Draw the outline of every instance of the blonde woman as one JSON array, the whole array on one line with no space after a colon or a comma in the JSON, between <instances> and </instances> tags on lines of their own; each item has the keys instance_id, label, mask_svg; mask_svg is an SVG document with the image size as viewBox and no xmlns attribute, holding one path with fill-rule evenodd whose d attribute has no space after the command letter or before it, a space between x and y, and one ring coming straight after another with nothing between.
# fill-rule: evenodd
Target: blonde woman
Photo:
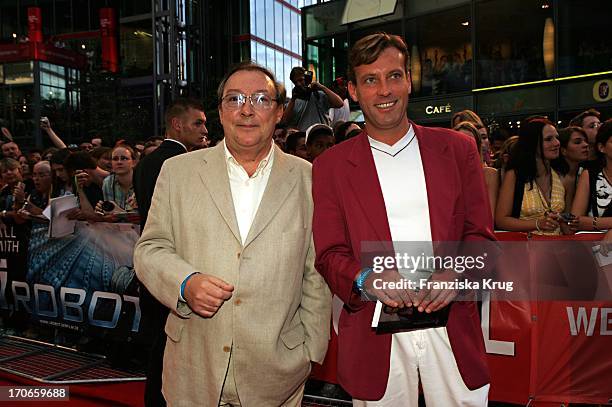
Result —
<instances>
[{"instance_id":1,"label":"blonde woman","mask_svg":"<svg viewBox=\"0 0 612 407\"><path fill-rule=\"evenodd\" d=\"M496 169L487 166L483 159L481 146L482 144L480 133L474 124L468 121L464 121L457 124L453 129L456 130L474 138L478 149L481 153L481 158L483 174L488 192L489 201L493 218L495 217L495 210L499 188L499 177Z\"/></svg>"}]
</instances>

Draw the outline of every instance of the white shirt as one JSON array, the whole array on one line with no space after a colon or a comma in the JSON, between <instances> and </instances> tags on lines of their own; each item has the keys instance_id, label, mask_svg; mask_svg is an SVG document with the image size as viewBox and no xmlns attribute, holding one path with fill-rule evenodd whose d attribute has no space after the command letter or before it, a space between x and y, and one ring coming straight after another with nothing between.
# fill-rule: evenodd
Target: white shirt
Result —
<instances>
[{"instance_id":1,"label":"white shirt","mask_svg":"<svg viewBox=\"0 0 612 407\"><path fill-rule=\"evenodd\" d=\"M224 140L223 144L227 163L227 168L234 208L242 243L244 244L266 188L273 164L274 154L274 146L273 144L268 154L259 164L254 174L250 177L245 170L232 155L228 149Z\"/></svg>"},{"instance_id":2,"label":"white shirt","mask_svg":"<svg viewBox=\"0 0 612 407\"><path fill-rule=\"evenodd\" d=\"M348 99L344 99L342 107L338 108L330 108L328 114L330 118L332 125L340 121L345 121L343 122L349 121L350 117L350 108Z\"/></svg>"},{"instance_id":3,"label":"white shirt","mask_svg":"<svg viewBox=\"0 0 612 407\"><path fill-rule=\"evenodd\" d=\"M409 255L419 256L422 252L426 255L433 255L431 231L426 184L418 141L411 125L406 135L391 146L368 137L376 168L382 192L395 251L402 254L409 251ZM408 244L397 244L400 242L420 242Z\"/></svg>"}]
</instances>

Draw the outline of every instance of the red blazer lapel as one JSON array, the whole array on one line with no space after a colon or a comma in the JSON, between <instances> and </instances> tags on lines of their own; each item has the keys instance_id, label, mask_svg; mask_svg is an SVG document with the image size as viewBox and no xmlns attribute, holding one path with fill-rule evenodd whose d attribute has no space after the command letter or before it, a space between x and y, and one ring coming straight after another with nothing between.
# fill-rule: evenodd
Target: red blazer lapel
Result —
<instances>
[{"instance_id":1,"label":"red blazer lapel","mask_svg":"<svg viewBox=\"0 0 612 407\"><path fill-rule=\"evenodd\" d=\"M349 184L353 193L353 197L360 205L364 212L368 214L366 218L378 237L382 241L391 241L391 236L383 196L366 132L364 131L359 136L347 158L348 162L353 166L354 171L348 175Z\"/></svg>"},{"instance_id":2,"label":"red blazer lapel","mask_svg":"<svg viewBox=\"0 0 612 407\"><path fill-rule=\"evenodd\" d=\"M458 186L454 180L458 174L453 161L449 157L448 145L439 141L432 130L411 123L415 131L419 146L426 183L432 241L442 241L455 240L457 238L449 235L449 228L458 191Z\"/></svg>"}]
</instances>

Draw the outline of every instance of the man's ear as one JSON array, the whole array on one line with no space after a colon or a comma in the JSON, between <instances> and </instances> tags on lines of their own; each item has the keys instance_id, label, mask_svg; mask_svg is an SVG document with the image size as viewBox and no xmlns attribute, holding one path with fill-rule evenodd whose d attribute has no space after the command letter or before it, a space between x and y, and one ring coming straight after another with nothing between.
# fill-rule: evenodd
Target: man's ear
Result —
<instances>
[{"instance_id":1,"label":"man's ear","mask_svg":"<svg viewBox=\"0 0 612 407\"><path fill-rule=\"evenodd\" d=\"M182 124L181 120L177 117L173 117L171 121L171 125L174 130L176 131L180 131L182 128Z\"/></svg>"},{"instance_id":2,"label":"man's ear","mask_svg":"<svg viewBox=\"0 0 612 407\"><path fill-rule=\"evenodd\" d=\"M351 98L354 102L358 102L358 98L356 92L356 87L351 80L348 83L348 92Z\"/></svg>"}]
</instances>

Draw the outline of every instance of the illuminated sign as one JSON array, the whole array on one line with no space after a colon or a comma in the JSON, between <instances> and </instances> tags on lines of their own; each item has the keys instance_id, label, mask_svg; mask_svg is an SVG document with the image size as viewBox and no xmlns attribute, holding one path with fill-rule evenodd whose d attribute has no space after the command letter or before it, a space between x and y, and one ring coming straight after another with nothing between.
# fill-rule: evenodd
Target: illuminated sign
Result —
<instances>
[{"instance_id":1,"label":"illuminated sign","mask_svg":"<svg viewBox=\"0 0 612 407\"><path fill-rule=\"evenodd\" d=\"M431 105L427 106L425 109L426 114L430 115L441 114L452 113L452 108L450 104L445 104L447 105L439 105L435 106Z\"/></svg>"},{"instance_id":2,"label":"illuminated sign","mask_svg":"<svg viewBox=\"0 0 612 407\"><path fill-rule=\"evenodd\" d=\"M612 99L612 92L609 90L612 86L612 80L606 79L605 80L601 80L594 83L593 90L593 97L595 101L602 102L606 102Z\"/></svg>"}]
</instances>

